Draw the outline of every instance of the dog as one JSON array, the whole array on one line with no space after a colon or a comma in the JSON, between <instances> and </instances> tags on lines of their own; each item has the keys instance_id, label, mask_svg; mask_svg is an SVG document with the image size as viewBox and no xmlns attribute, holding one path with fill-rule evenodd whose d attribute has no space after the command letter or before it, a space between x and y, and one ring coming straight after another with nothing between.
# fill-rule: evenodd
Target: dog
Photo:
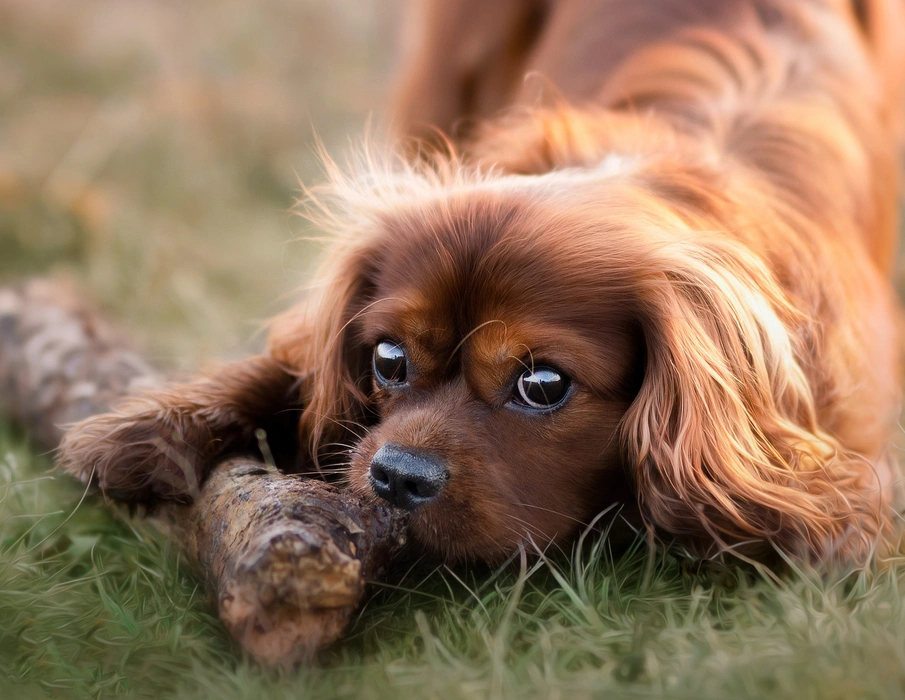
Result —
<instances>
[{"instance_id":1,"label":"dog","mask_svg":"<svg viewBox=\"0 0 905 700\"><path fill-rule=\"evenodd\" d=\"M60 451L66 469L124 501L191 500L212 463L229 453L256 450L264 431L282 469L339 478L358 492L410 511L412 537L426 551L448 562L500 562L527 543L540 548L565 544L591 522L606 522L614 534L645 532L701 558L725 555L865 567L893 539L897 474L893 444L901 398L900 311L890 279L897 238L897 190L905 92L905 2L890 0L426 0L415 8L393 111L405 157L363 156L349 172L328 164L329 182L308 203L316 219L336 233L313 295L273 320L267 351L190 382L132 398L111 413L88 419L69 430Z\"/></svg>"}]
</instances>

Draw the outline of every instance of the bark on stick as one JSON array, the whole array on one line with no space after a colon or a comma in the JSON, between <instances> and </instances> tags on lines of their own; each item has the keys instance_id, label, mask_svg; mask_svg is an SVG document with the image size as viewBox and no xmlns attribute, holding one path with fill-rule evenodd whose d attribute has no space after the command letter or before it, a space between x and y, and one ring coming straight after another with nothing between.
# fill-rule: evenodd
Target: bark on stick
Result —
<instances>
[{"instance_id":1,"label":"bark on stick","mask_svg":"<svg viewBox=\"0 0 905 700\"><path fill-rule=\"evenodd\" d=\"M199 563L217 600L222 621L247 652L266 665L288 665L311 659L319 649L339 638L364 597L367 582L378 578L405 538L398 511L364 503L346 491L317 480L276 472L253 460L238 458L221 463L203 486L200 500L190 507L167 506L163 513L192 559Z\"/></svg>"}]
</instances>

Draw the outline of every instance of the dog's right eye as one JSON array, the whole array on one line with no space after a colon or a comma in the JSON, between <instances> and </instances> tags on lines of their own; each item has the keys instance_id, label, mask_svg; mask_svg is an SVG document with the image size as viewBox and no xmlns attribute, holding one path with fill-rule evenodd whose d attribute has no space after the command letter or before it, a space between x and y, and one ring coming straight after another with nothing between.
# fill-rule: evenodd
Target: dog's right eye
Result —
<instances>
[{"instance_id":1,"label":"dog's right eye","mask_svg":"<svg viewBox=\"0 0 905 700\"><path fill-rule=\"evenodd\" d=\"M407 371L407 362L405 351L399 344L389 340L384 340L377 343L374 348L373 363L374 374L378 382L384 385L401 384L406 381Z\"/></svg>"},{"instance_id":2,"label":"dog's right eye","mask_svg":"<svg viewBox=\"0 0 905 700\"><path fill-rule=\"evenodd\" d=\"M554 367L543 366L529 369L523 372L516 382L517 396L516 401L522 405L535 410L546 411L555 409L562 405L570 394L571 382L567 376Z\"/></svg>"}]
</instances>

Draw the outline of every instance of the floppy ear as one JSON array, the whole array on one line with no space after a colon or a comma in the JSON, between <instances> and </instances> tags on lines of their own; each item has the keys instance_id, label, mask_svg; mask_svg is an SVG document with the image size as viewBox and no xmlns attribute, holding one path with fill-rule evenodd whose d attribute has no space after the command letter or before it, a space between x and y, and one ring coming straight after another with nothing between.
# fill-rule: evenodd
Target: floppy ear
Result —
<instances>
[{"instance_id":1,"label":"floppy ear","mask_svg":"<svg viewBox=\"0 0 905 700\"><path fill-rule=\"evenodd\" d=\"M819 428L813 389L800 361L808 321L791 306L768 270L754 255L726 240L706 240L703 233L694 242L666 245L654 254L662 257L651 268L640 296L648 350L647 375L638 396L625 417L622 436L633 470L641 507L649 524L657 531L674 535L703 555L732 546L749 552L766 544L806 559L864 561L872 552L883 525L877 474L866 458L845 452L834 438Z\"/></svg>"},{"instance_id":2,"label":"floppy ear","mask_svg":"<svg viewBox=\"0 0 905 700\"><path fill-rule=\"evenodd\" d=\"M367 251L337 246L333 256L320 271L316 292L308 302L292 308L277 317L272 323L269 341L269 353L278 361L295 368L307 379L305 386L307 393L303 400L304 408L300 423L300 445L307 445L316 464L348 446L350 433L361 438L361 428L368 422L366 384L371 351L354 338L355 320L365 307L371 287L371 263Z\"/></svg>"}]
</instances>

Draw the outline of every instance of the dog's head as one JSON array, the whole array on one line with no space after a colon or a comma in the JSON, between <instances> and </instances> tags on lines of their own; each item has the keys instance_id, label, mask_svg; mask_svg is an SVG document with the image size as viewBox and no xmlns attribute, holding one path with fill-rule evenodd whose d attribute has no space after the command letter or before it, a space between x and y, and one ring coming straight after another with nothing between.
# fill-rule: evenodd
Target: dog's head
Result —
<instances>
[{"instance_id":1,"label":"dog's head","mask_svg":"<svg viewBox=\"0 0 905 700\"><path fill-rule=\"evenodd\" d=\"M352 452L350 483L412 511L413 532L420 541L450 557L497 559L529 536L541 545L573 532L609 504L624 501L627 493L616 430L638 389L645 362L643 338L619 274L592 262L584 234L549 212L544 216L524 195L474 191L466 196L426 203L388 217L351 276L359 290L345 311L346 371L365 396L374 423ZM349 364L349 346L357 349L355 361Z\"/></svg>"},{"instance_id":2,"label":"dog's head","mask_svg":"<svg viewBox=\"0 0 905 700\"><path fill-rule=\"evenodd\" d=\"M448 560L500 560L528 539L542 547L569 537L611 505L636 523L705 546L769 540L788 548L814 548L840 535L833 508L849 508L836 486L820 479L805 485L834 447L802 426L815 425L813 393L796 357L800 350L788 328L803 322L760 259L746 248L705 230L732 225L718 219L733 208L705 174L673 175L619 160L597 168L528 176L508 175L439 182L411 174L381 191L380 204L353 202L356 215L327 265L324 285L306 320L285 321L274 333L273 348L288 362L313 370L301 431L322 454L334 442L347 450L348 480L354 489L410 510L413 538Z\"/></svg>"}]
</instances>

